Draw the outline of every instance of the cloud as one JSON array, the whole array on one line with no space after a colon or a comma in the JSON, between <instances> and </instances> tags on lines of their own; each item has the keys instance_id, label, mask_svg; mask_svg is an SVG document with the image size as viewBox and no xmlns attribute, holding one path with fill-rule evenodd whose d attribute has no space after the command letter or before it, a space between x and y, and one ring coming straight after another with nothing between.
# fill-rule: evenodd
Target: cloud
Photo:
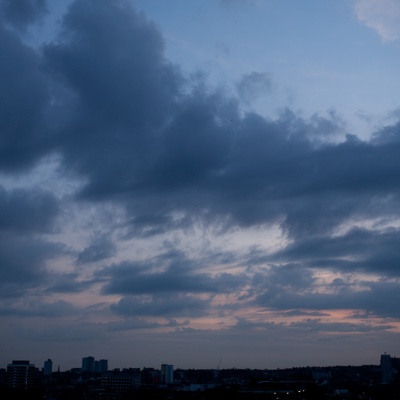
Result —
<instances>
[{"instance_id":1,"label":"cloud","mask_svg":"<svg viewBox=\"0 0 400 400\"><path fill-rule=\"evenodd\" d=\"M0 90L2 94L0 101L0 128L3 138L0 147L0 170L5 172L22 171L31 167L45 154L53 149L53 137L49 130L57 114L50 103L50 84L40 65L42 61L38 52L22 43L18 37L0 25L0 52L8 56L0 58ZM11 2L16 5L25 2Z\"/></svg>"},{"instance_id":2,"label":"cloud","mask_svg":"<svg viewBox=\"0 0 400 400\"><path fill-rule=\"evenodd\" d=\"M354 8L357 18L368 27L376 31L383 41L396 41L400 39L400 3L396 0L356 0Z\"/></svg>"},{"instance_id":3,"label":"cloud","mask_svg":"<svg viewBox=\"0 0 400 400\"><path fill-rule=\"evenodd\" d=\"M52 318L68 316L76 314L77 310L73 305L63 300L59 300L51 303L42 301L37 299L19 299L18 302L5 300L0 308L0 315L9 315L21 317L41 317Z\"/></svg>"},{"instance_id":4,"label":"cloud","mask_svg":"<svg viewBox=\"0 0 400 400\"><path fill-rule=\"evenodd\" d=\"M112 322L104 325L105 329L110 331L141 330L145 329L146 330L152 329L176 327L180 325L175 321L172 320L166 323L162 323L150 321L144 319L132 317L123 321L116 322Z\"/></svg>"},{"instance_id":5,"label":"cloud","mask_svg":"<svg viewBox=\"0 0 400 400\"><path fill-rule=\"evenodd\" d=\"M325 322L318 318L307 318L301 321L287 323L256 322L250 321L244 318L238 318L236 325L231 329L235 330L236 329L244 331L251 329L258 329L264 331L268 331L274 334L274 331L285 331L286 327L290 326L293 330L292 334L301 334L305 332L312 333L326 332L329 333L344 333L342 334L351 333L356 333L373 332L386 331L392 329L394 325L381 325L373 326L361 323L343 322Z\"/></svg>"},{"instance_id":6,"label":"cloud","mask_svg":"<svg viewBox=\"0 0 400 400\"><path fill-rule=\"evenodd\" d=\"M398 115L399 114L395 113L397 121L392 125L389 125L385 126L374 134L373 137L373 143L383 145L389 145L393 143L397 143L396 144L400 142L400 121L398 121Z\"/></svg>"},{"instance_id":7,"label":"cloud","mask_svg":"<svg viewBox=\"0 0 400 400\"><path fill-rule=\"evenodd\" d=\"M141 13L136 12L131 1L81 0L72 2L57 39L35 49L24 43L9 24L27 25L40 17L42 2L25 2L37 8L19 9L20 17L11 17L12 2L3 2L0 50L9 56L0 59L0 132L0 171L13 184L0 186L0 289L6 303L0 311L4 316L67 317L72 321L70 333L65 322L46 333L48 326L37 328L37 336L54 340L91 340L99 330L102 339L124 331L176 329L175 335L198 337L210 327L220 331L206 338L218 338L217 349L227 336L251 344L251 335L262 330L258 344L263 344L269 331L271 343L289 337L291 344L299 331L305 341L307 331L370 334L390 329L389 323L369 328L360 318L398 319L399 237L398 221L399 215L400 132L398 120L377 130L370 140L346 134L341 116L333 112L305 117L287 108L274 117L266 118L254 112L242 112L241 103L271 91L272 79L268 73L254 71L246 74L238 84L239 99L221 89L210 88L204 78L185 74L166 58L163 38L158 28ZM73 297L76 302L97 302L92 309L73 307L65 300L54 300L55 295ZM357 314L357 324L334 320L335 309ZM46 171L56 171L59 182L49 182L32 168L39 165ZM341 277L321 284L318 273ZM66 184L68 194L61 197L57 189ZM195 328L198 321L213 318L199 329ZM196 319L195 323L175 321L171 318ZM46 161L52 157L60 161L55 167ZM278 315L288 323L270 322ZM50 263L64 255L61 266ZM32 296L20 304L18 298L27 295ZM94 231L86 243L88 227ZM106 210L107 218L96 217ZM258 245L252 242L256 230ZM222 251L228 240L230 248Z\"/></svg>"},{"instance_id":8,"label":"cloud","mask_svg":"<svg viewBox=\"0 0 400 400\"><path fill-rule=\"evenodd\" d=\"M116 254L116 247L114 243L111 238L107 235L97 235L93 240L91 244L79 253L76 263L78 265L96 262L104 260L110 258Z\"/></svg>"},{"instance_id":9,"label":"cloud","mask_svg":"<svg viewBox=\"0 0 400 400\"><path fill-rule=\"evenodd\" d=\"M158 270L154 267L158 264L149 263L141 263L125 262L104 269L97 274L98 280L106 279L107 282L103 288L103 292L107 294L129 294L133 295L146 294L168 294L189 293L196 294L207 293L211 294L224 293L228 293L236 290L244 284L243 276L226 273L222 273L214 276L210 274L195 272L190 266L190 261L183 258L165 266L164 269ZM157 266L160 268L162 264Z\"/></svg>"},{"instance_id":10,"label":"cloud","mask_svg":"<svg viewBox=\"0 0 400 400\"><path fill-rule=\"evenodd\" d=\"M0 284L2 297L11 297L20 296L30 289L37 288L46 284L49 273L46 267L48 261L57 257L63 254L64 246L58 243L48 242L42 239L16 235L8 233L0 233Z\"/></svg>"},{"instance_id":11,"label":"cloud","mask_svg":"<svg viewBox=\"0 0 400 400\"><path fill-rule=\"evenodd\" d=\"M60 209L58 201L52 192L46 191L39 189L16 189L9 191L0 185L0 231L10 231L27 233L30 232L51 232L55 226L55 218L59 215Z\"/></svg>"},{"instance_id":12,"label":"cloud","mask_svg":"<svg viewBox=\"0 0 400 400\"><path fill-rule=\"evenodd\" d=\"M381 231L377 231L355 228L343 235L332 237L323 235L312 238L299 239L272 255L271 258L274 262L294 263L311 268L324 268L346 272L347 271L356 271L398 277L400 273L399 267L400 255L397 244L399 239L400 230L392 228Z\"/></svg>"},{"instance_id":13,"label":"cloud","mask_svg":"<svg viewBox=\"0 0 400 400\"><path fill-rule=\"evenodd\" d=\"M294 322L290 324L290 326L298 329L316 332L346 333L354 333L377 332L384 331L392 329L395 326L391 325L381 325L373 326L375 325L352 323L348 322L336 323L331 323L323 322L318 319L309 319L299 322Z\"/></svg>"},{"instance_id":14,"label":"cloud","mask_svg":"<svg viewBox=\"0 0 400 400\"><path fill-rule=\"evenodd\" d=\"M155 296L127 296L120 299L118 303L111 305L111 311L115 313L126 317L133 316L145 316L149 317L160 316L164 317L168 316L179 317L189 317L194 318L206 315L209 310L210 304L210 299L203 299L197 298L191 295L175 294L158 294Z\"/></svg>"},{"instance_id":15,"label":"cloud","mask_svg":"<svg viewBox=\"0 0 400 400\"><path fill-rule=\"evenodd\" d=\"M46 0L26 0L22 1L6 0L2 0L0 3L0 8L3 18L8 22L19 29L24 29L28 25L42 18L46 14L47 10L46 4Z\"/></svg>"},{"instance_id":16,"label":"cloud","mask_svg":"<svg viewBox=\"0 0 400 400\"><path fill-rule=\"evenodd\" d=\"M89 289L95 282L88 280L82 280L80 274L75 272L76 273L60 273L62 274L53 273L49 274L48 279L46 293L77 293L82 292Z\"/></svg>"},{"instance_id":17,"label":"cloud","mask_svg":"<svg viewBox=\"0 0 400 400\"><path fill-rule=\"evenodd\" d=\"M44 46L41 52L35 52L7 33L3 46L13 47L10 57L3 61L8 71L8 79L3 79L8 99L14 99L17 105L9 108L3 120L5 136L0 166L10 172L31 166L46 154L58 153L62 161L62 171L81 180L82 184L76 198L82 201L110 202L124 209L128 234L146 237L184 228L196 223L217 224L225 227L279 224L290 237L330 233L348 219L361 219L372 211L377 219L398 214L395 207L387 207L388 199L397 197L396 174L400 166L397 154L397 145L387 133L376 133L382 140L362 141L350 135L345 141L326 142L325 138L343 134L343 122L333 112L326 117L318 115L305 119L286 109L274 121L253 113L240 114L238 101L222 91L208 89L204 82L196 83L165 59L163 39L156 27L126 1L115 2L83 0L72 4L63 22L63 32L57 41ZM247 97L270 86L270 78L266 73L253 72L243 77L238 87Z\"/></svg>"},{"instance_id":18,"label":"cloud","mask_svg":"<svg viewBox=\"0 0 400 400\"><path fill-rule=\"evenodd\" d=\"M73 93L66 106L72 111L62 133L63 153L65 166L90 178L90 188L87 192L97 192L99 197L112 191L116 194L130 189L131 185L141 176L141 170L156 157L160 130L176 106L175 100L179 93L180 78L174 66L167 62L163 55L164 44L161 35L143 14L136 14L128 1L111 2L102 0L96 2L85 0L73 3L64 21L64 30L69 33L56 42L45 47L44 54L49 72L62 83L67 91Z\"/></svg>"},{"instance_id":19,"label":"cloud","mask_svg":"<svg viewBox=\"0 0 400 400\"><path fill-rule=\"evenodd\" d=\"M272 81L270 74L263 72L258 72L254 71L249 74L244 75L238 83L236 87L239 95L241 99L247 103L250 103L255 100L259 96L270 92L272 88Z\"/></svg>"},{"instance_id":20,"label":"cloud","mask_svg":"<svg viewBox=\"0 0 400 400\"><path fill-rule=\"evenodd\" d=\"M31 289L43 286L48 283L49 273L47 268L48 262L62 255L65 249L64 245L46 240L42 235L56 232L56 220L60 213L59 203L53 193L36 188L7 190L0 185L0 286L4 297L16 297L22 295Z\"/></svg>"},{"instance_id":21,"label":"cloud","mask_svg":"<svg viewBox=\"0 0 400 400\"><path fill-rule=\"evenodd\" d=\"M332 282L323 284L317 280L310 270L306 269L307 265L302 264L301 261L297 264L272 268L266 272L261 272L255 275L256 284L252 285L254 300L250 300L247 304L251 304L268 309L277 310L281 312L287 310L283 315L291 315L306 316L314 312L326 312L330 310L346 310L360 312L364 315L368 315L380 318L399 318L400 314L395 304L398 297L399 282L383 278L379 281L363 279L337 279ZM348 269L349 274L354 273L354 269ZM286 275L290 278L285 279Z\"/></svg>"}]
</instances>

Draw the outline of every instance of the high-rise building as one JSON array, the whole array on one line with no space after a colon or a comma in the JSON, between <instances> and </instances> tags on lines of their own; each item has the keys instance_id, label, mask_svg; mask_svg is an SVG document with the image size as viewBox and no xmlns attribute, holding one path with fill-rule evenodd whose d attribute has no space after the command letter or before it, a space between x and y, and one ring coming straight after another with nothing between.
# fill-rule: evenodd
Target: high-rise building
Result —
<instances>
[{"instance_id":1,"label":"high-rise building","mask_svg":"<svg viewBox=\"0 0 400 400\"><path fill-rule=\"evenodd\" d=\"M381 355L380 362L381 371L382 381L383 384L387 384L391 382L393 377L392 374L392 368L391 357L390 355L385 353Z\"/></svg>"},{"instance_id":2,"label":"high-rise building","mask_svg":"<svg viewBox=\"0 0 400 400\"><path fill-rule=\"evenodd\" d=\"M8 364L7 368L6 379L6 386L14 388L21 388L26 389L34 387L37 379L38 371L34 364L30 364L28 360L13 360L12 364Z\"/></svg>"},{"instance_id":3,"label":"high-rise building","mask_svg":"<svg viewBox=\"0 0 400 400\"><path fill-rule=\"evenodd\" d=\"M161 367L161 379L162 383L170 384L173 383L174 379L173 378L173 365L166 364L162 364Z\"/></svg>"},{"instance_id":4,"label":"high-rise building","mask_svg":"<svg viewBox=\"0 0 400 400\"><path fill-rule=\"evenodd\" d=\"M48 360L44 362L43 373L46 376L48 376L52 374L52 372L53 364L51 359L48 359Z\"/></svg>"},{"instance_id":5,"label":"high-rise building","mask_svg":"<svg viewBox=\"0 0 400 400\"><path fill-rule=\"evenodd\" d=\"M82 358L82 372L94 372L94 361L95 361L94 357L90 356Z\"/></svg>"},{"instance_id":6,"label":"high-rise building","mask_svg":"<svg viewBox=\"0 0 400 400\"><path fill-rule=\"evenodd\" d=\"M99 359L101 360L95 360L94 365L94 372L98 372L100 373L108 371L108 360L104 359Z\"/></svg>"}]
</instances>

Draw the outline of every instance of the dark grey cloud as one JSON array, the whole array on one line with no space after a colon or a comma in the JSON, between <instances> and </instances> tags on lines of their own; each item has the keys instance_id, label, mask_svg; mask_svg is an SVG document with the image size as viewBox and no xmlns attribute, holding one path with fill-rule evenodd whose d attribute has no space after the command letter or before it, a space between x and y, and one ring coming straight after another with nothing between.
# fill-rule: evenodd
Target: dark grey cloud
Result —
<instances>
[{"instance_id":1,"label":"dark grey cloud","mask_svg":"<svg viewBox=\"0 0 400 400\"><path fill-rule=\"evenodd\" d=\"M171 247L168 251L144 262L123 262L103 269L95 274L95 281L102 284L102 294L120 294L124 296L117 302L110 306L110 310L114 313L123 317L138 316L149 317L153 316L174 317L197 317L205 315L211 310L211 302L216 295L221 295L233 294L239 291L249 283L249 278L246 274L214 273L207 272L206 268L209 264L203 264L203 259L192 260L183 253ZM216 262L222 255L216 254ZM208 255L204 257L208 260Z\"/></svg>"},{"instance_id":2,"label":"dark grey cloud","mask_svg":"<svg viewBox=\"0 0 400 400\"><path fill-rule=\"evenodd\" d=\"M256 270L251 276L251 283L246 290L247 295L242 296L248 302L246 303L259 305L266 307L284 309L284 307L279 307L280 301L285 299L289 296L296 296L302 293L307 292L313 288L315 284L315 278L311 270L306 268L300 268L296 265L287 265L281 266L276 265ZM290 310L300 308L306 308L292 304L292 306L286 308Z\"/></svg>"},{"instance_id":3,"label":"dark grey cloud","mask_svg":"<svg viewBox=\"0 0 400 400\"><path fill-rule=\"evenodd\" d=\"M399 121L394 124L385 126L380 130L376 132L373 138L373 142L377 144L384 144L389 145L393 143L399 144L400 140L400 121ZM397 110L397 114L394 113L398 120L399 114L399 110Z\"/></svg>"},{"instance_id":4,"label":"dark grey cloud","mask_svg":"<svg viewBox=\"0 0 400 400\"><path fill-rule=\"evenodd\" d=\"M395 177L399 168L396 147L373 145L350 139L339 145L316 146L307 136L315 133L315 127L293 116L284 114L279 121L267 121L256 115L248 115L240 120L239 126L231 127L226 135L224 128L215 125L218 153L202 153L203 145L199 146L198 157L180 158L177 146L170 149L166 164L157 166L147 183L163 195L161 202L144 192L144 196L152 206L169 216L174 210L212 220L221 220L243 226L279 222L290 236L312 235L330 232L349 218L382 217L394 216L398 213L396 205L397 191ZM215 141L202 134L205 148L215 149ZM141 206L138 200L131 204L131 209L140 210ZM184 148L185 154L191 155L190 148ZM192 137L193 143L197 143L196 138Z\"/></svg>"},{"instance_id":5,"label":"dark grey cloud","mask_svg":"<svg viewBox=\"0 0 400 400\"><path fill-rule=\"evenodd\" d=\"M8 56L0 58L0 92L2 93L0 101L0 130L2 134L2 140L0 146L0 170L11 172L26 169L31 166L42 156L52 149L53 138L49 130L50 120L50 97L49 82L41 67L41 58L39 53L35 50L22 43L20 39L13 33L5 29L0 24L0 53ZM11 2L17 4L24 2Z\"/></svg>"},{"instance_id":6,"label":"dark grey cloud","mask_svg":"<svg viewBox=\"0 0 400 400\"><path fill-rule=\"evenodd\" d=\"M383 230L371 230L355 228L343 235L334 237L328 236L322 236L299 239L288 245L283 249L270 256L270 260L275 262L290 263L294 263L300 266L312 268L327 268L346 272L357 271L389 276L399 276L400 272L399 266L400 260L400 253L398 244L400 239L400 231L394 228Z\"/></svg>"},{"instance_id":7,"label":"dark grey cloud","mask_svg":"<svg viewBox=\"0 0 400 400\"><path fill-rule=\"evenodd\" d=\"M39 20L46 14L47 10L46 4L46 0L2 0L0 3L0 15L9 23L18 29L22 29L26 28L26 26Z\"/></svg>"},{"instance_id":8,"label":"dark grey cloud","mask_svg":"<svg viewBox=\"0 0 400 400\"><path fill-rule=\"evenodd\" d=\"M116 248L115 244L109 236L104 234L94 237L94 238L91 244L80 252L76 261L77 265L96 262L104 260L110 258L116 254Z\"/></svg>"},{"instance_id":9,"label":"dark grey cloud","mask_svg":"<svg viewBox=\"0 0 400 400\"><path fill-rule=\"evenodd\" d=\"M42 287L47 284L50 275L47 267L49 262L60 256L64 253L64 246L59 243L50 242L42 237L43 234L54 233L57 227L56 220L60 213L59 203L53 193L36 188L7 190L0 184L0 284L2 296L7 297L14 297L22 295L31 289Z\"/></svg>"},{"instance_id":10,"label":"dark grey cloud","mask_svg":"<svg viewBox=\"0 0 400 400\"><path fill-rule=\"evenodd\" d=\"M53 273L48 276L47 280L47 284L46 293L78 293L89 289L95 282L88 280L82 280L80 273L74 272L76 273L69 273L59 274Z\"/></svg>"},{"instance_id":11,"label":"dark grey cloud","mask_svg":"<svg viewBox=\"0 0 400 400\"><path fill-rule=\"evenodd\" d=\"M141 318L137 318L133 317L133 318L126 319L122 321L108 323L104 325L105 329L111 331L116 331L135 330L165 328L169 328L182 325L173 320L168 321L167 323L152 322ZM186 321L183 325L187 324Z\"/></svg>"},{"instance_id":12,"label":"dark grey cloud","mask_svg":"<svg viewBox=\"0 0 400 400\"><path fill-rule=\"evenodd\" d=\"M30 289L38 288L44 285L48 282L49 273L47 269L47 263L51 260L63 254L64 248L61 244L48 242L42 239L25 236L15 235L8 233L0 233L0 278L1 296L8 297L20 296Z\"/></svg>"},{"instance_id":13,"label":"dark grey cloud","mask_svg":"<svg viewBox=\"0 0 400 400\"><path fill-rule=\"evenodd\" d=\"M51 232L55 227L55 218L59 215L60 209L58 201L52 192L46 191L39 189L16 189L8 191L4 187L0 185L0 231L11 231L23 233L38 233Z\"/></svg>"},{"instance_id":14,"label":"dark grey cloud","mask_svg":"<svg viewBox=\"0 0 400 400\"><path fill-rule=\"evenodd\" d=\"M215 294L235 291L245 283L243 276L226 273L221 273L214 276L210 274L193 271L190 267L190 260L181 259L179 264L171 263L161 270L156 270L153 264L145 264L126 262L106 268L96 275L101 279L107 279L107 282L103 288L103 292L107 294L126 294L137 295L141 294L182 293L190 293L197 294L206 293Z\"/></svg>"},{"instance_id":15,"label":"dark grey cloud","mask_svg":"<svg viewBox=\"0 0 400 400\"><path fill-rule=\"evenodd\" d=\"M128 1L93 1L86 0L73 3L64 21L65 33L57 43L50 44L44 48L45 59L50 72L73 94L68 105L72 115L65 125L61 141L65 165L89 177L88 194L104 197L132 190L132 184L140 178L142 171L156 156L160 132L167 122L171 113L176 107L175 100L179 93L181 77L173 66L165 60L163 53L164 44L161 35L143 14L136 14Z\"/></svg>"},{"instance_id":16,"label":"dark grey cloud","mask_svg":"<svg viewBox=\"0 0 400 400\"><path fill-rule=\"evenodd\" d=\"M83 0L73 3L63 21L63 32L56 42L46 44L40 52L30 49L10 33L2 30L5 40L0 43L11 55L3 62L2 84L7 97L6 111L1 119L5 138L0 165L9 171L30 166L43 155L56 151L61 155L64 170L86 180L78 199L89 201L113 201L124 207L130 234L149 236L184 227L196 222L245 226L279 223L291 238L327 234L348 219L371 217L384 218L398 215L397 199L398 193L397 179L400 167L396 137L397 125L386 127L371 141L363 141L349 135L344 142L328 142L321 139L343 132L343 123L334 112L305 119L286 109L274 121L253 113L241 115L237 101L221 91L213 91L203 82L184 76L178 68L165 59L163 39L156 27L126 1ZM270 78L263 73L251 73L242 80L243 91L254 84L268 86Z\"/></svg>"},{"instance_id":17,"label":"dark grey cloud","mask_svg":"<svg viewBox=\"0 0 400 400\"><path fill-rule=\"evenodd\" d=\"M179 294L174 293L170 294L158 294L149 297L133 296L128 296L121 298L119 302L111 306L111 311L122 316L158 316L189 317L193 318L206 315L209 310L211 299L203 299L197 298L191 295Z\"/></svg>"},{"instance_id":18,"label":"dark grey cloud","mask_svg":"<svg viewBox=\"0 0 400 400\"><path fill-rule=\"evenodd\" d=\"M357 323L345 322L324 322L319 319L307 319L300 322L294 322L290 323L290 326L297 329L315 332L347 333L354 333L377 332L386 331L394 328L394 325L374 325Z\"/></svg>"},{"instance_id":19,"label":"dark grey cloud","mask_svg":"<svg viewBox=\"0 0 400 400\"><path fill-rule=\"evenodd\" d=\"M293 265L289 267L275 267L268 272L255 275L255 282L252 286L254 291L255 300L249 302L268 309L288 312L306 316L311 312L330 310L358 310L364 315L385 318L399 318L400 314L397 305L400 287L398 282L389 280L371 281L360 280L353 282L348 282L338 278L330 284L322 285L317 283L311 272L300 265Z\"/></svg>"},{"instance_id":20,"label":"dark grey cloud","mask_svg":"<svg viewBox=\"0 0 400 400\"><path fill-rule=\"evenodd\" d=\"M0 308L0 315L8 315L22 317L42 317L51 318L68 316L73 315L77 312L77 309L71 304L63 300L59 300L51 303L41 301L35 298L31 298L21 302L3 300L2 305Z\"/></svg>"},{"instance_id":21,"label":"dark grey cloud","mask_svg":"<svg viewBox=\"0 0 400 400\"><path fill-rule=\"evenodd\" d=\"M293 330L292 334L295 332L299 333L305 331L309 333L316 333L320 332L333 333L357 333L374 332L387 331L393 328L393 325L388 324L376 325L371 325L358 322L357 323L347 322L325 322L321 319L317 318L307 318L301 321L285 323L263 322L256 322L248 320L245 318L238 318L236 324L232 329L236 329L244 331L255 329L260 329L270 331L270 332L279 331L286 326L290 326Z\"/></svg>"},{"instance_id":22,"label":"dark grey cloud","mask_svg":"<svg viewBox=\"0 0 400 400\"><path fill-rule=\"evenodd\" d=\"M290 310L288 311L280 311L279 314L280 315L288 317L296 317L300 316L307 317L329 317L329 314L323 312L317 311L296 310Z\"/></svg>"}]
</instances>

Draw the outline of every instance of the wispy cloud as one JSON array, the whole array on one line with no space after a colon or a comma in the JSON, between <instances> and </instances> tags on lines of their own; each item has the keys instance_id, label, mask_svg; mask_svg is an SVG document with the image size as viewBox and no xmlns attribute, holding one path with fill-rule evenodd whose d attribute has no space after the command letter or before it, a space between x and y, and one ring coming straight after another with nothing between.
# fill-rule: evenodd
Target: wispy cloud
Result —
<instances>
[{"instance_id":1,"label":"wispy cloud","mask_svg":"<svg viewBox=\"0 0 400 400\"><path fill-rule=\"evenodd\" d=\"M400 2L397 0L357 0L355 4L355 10L357 18L368 27L376 31L384 42L400 40Z\"/></svg>"}]
</instances>

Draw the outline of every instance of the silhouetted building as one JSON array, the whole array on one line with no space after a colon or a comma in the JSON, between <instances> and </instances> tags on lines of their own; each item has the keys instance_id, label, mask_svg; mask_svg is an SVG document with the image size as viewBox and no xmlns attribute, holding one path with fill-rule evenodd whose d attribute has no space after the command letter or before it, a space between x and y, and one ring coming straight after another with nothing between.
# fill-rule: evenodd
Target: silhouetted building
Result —
<instances>
[{"instance_id":1,"label":"silhouetted building","mask_svg":"<svg viewBox=\"0 0 400 400\"><path fill-rule=\"evenodd\" d=\"M94 372L94 361L95 361L94 357L90 356L82 358L82 372Z\"/></svg>"},{"instance_id":2,"label":"silhouetted building","mask_svg":"<svg viewBox=\"0 0 400 400\"><path fill-rule=\"evenodd\" d=\"M100 359L102 360L95 360L94 365L94 372L96 372L100 373L108 371L108 360L104 359Z\"/></svg>"},{"instance_id":3,"label":"silhouetted building","mask_svg":"<svg viewBox=\"0 0 400 400\"><path fill-rule=\"evenodd\" d=\"M144 367L141 372L141 383L145 385L157 385L161 383L161 375L160 370L157 370L153 368L148 368Z\"/></svg>"},{"instance_id":4,"label":"silhouetted building","mask_svg":"<svg viewBox=\"0 0 400 400\"><path fill-rule=\"evenodd\" d=\"M161 367L161 379L162 383L170 384L173 383L174 379L173 378L173 365L166 364L162 364Z\"/></svg>"},{"instance_id":5,"label":"silhouetted building","mask_svg":"<svg viewBox=\"0 0 400 400\"><path fill-rule=\"evenodd\" d=\"M53 364L51 359L48 359L48 360L44 362L43 373L46 376L48 376L52 374L52 372Z\"/></svg>"},{"instance_id":6,"label":"silhouetted building","mask_svg":"<svg viewBox=\"0 0 400 400\"><path fill-rule=\"evenodd\" d=\"M329 382L331 379L331 372L329 371L315 369L315 370L312 371L312 378L317 382Z\"/></svg>"},{"instance_id":7,"label":"silhouetted building","mask_svg":"<svg viewBox=\"0 0 400 400\"><path fill-rule=\"evenodd\" d=\"M3 386L5 386L6 382L6 372L7 370L3 368L0 368L0 387Z\"/></svg>"},{"instance_id":8,"label":"silhouetted building","mask_svg":"<svg viewBox=\"0 0 400 400\"><path fill-rule=\"evenodd\" d=\"M383 384L387 384L391 382L392 380L392 368L391 357L390 355L385 353L381 355L380 362L381 371L382 381Z\"/></svg>"},{"instance_id":9,"label":"silhouetted building","mask_svg":"<svg viewBox=\"0 0 400 400\"><path fill-rule=\"evenodd\" d=\"M139 387L141 382L141 376L139 368L129 368L122 371L118 370L109 371L103 374L101 382L102 386L108 391L117 392L126 392L135 388Z\"/></svg>"},{"instance_id":10,"label":"silhouetted building","mask_svg":"<svg viewBox=\"0 0 400 400\"><path fill-rule=\"evenodd\" d=\"M19 388L28 389L34 387L36 384L38 374L38 370L34 364L30 364L28 360L13 360L12 364L8 364L7 368L6 381L6 386L13 388Z\"/></svg>"}]
</instances>

